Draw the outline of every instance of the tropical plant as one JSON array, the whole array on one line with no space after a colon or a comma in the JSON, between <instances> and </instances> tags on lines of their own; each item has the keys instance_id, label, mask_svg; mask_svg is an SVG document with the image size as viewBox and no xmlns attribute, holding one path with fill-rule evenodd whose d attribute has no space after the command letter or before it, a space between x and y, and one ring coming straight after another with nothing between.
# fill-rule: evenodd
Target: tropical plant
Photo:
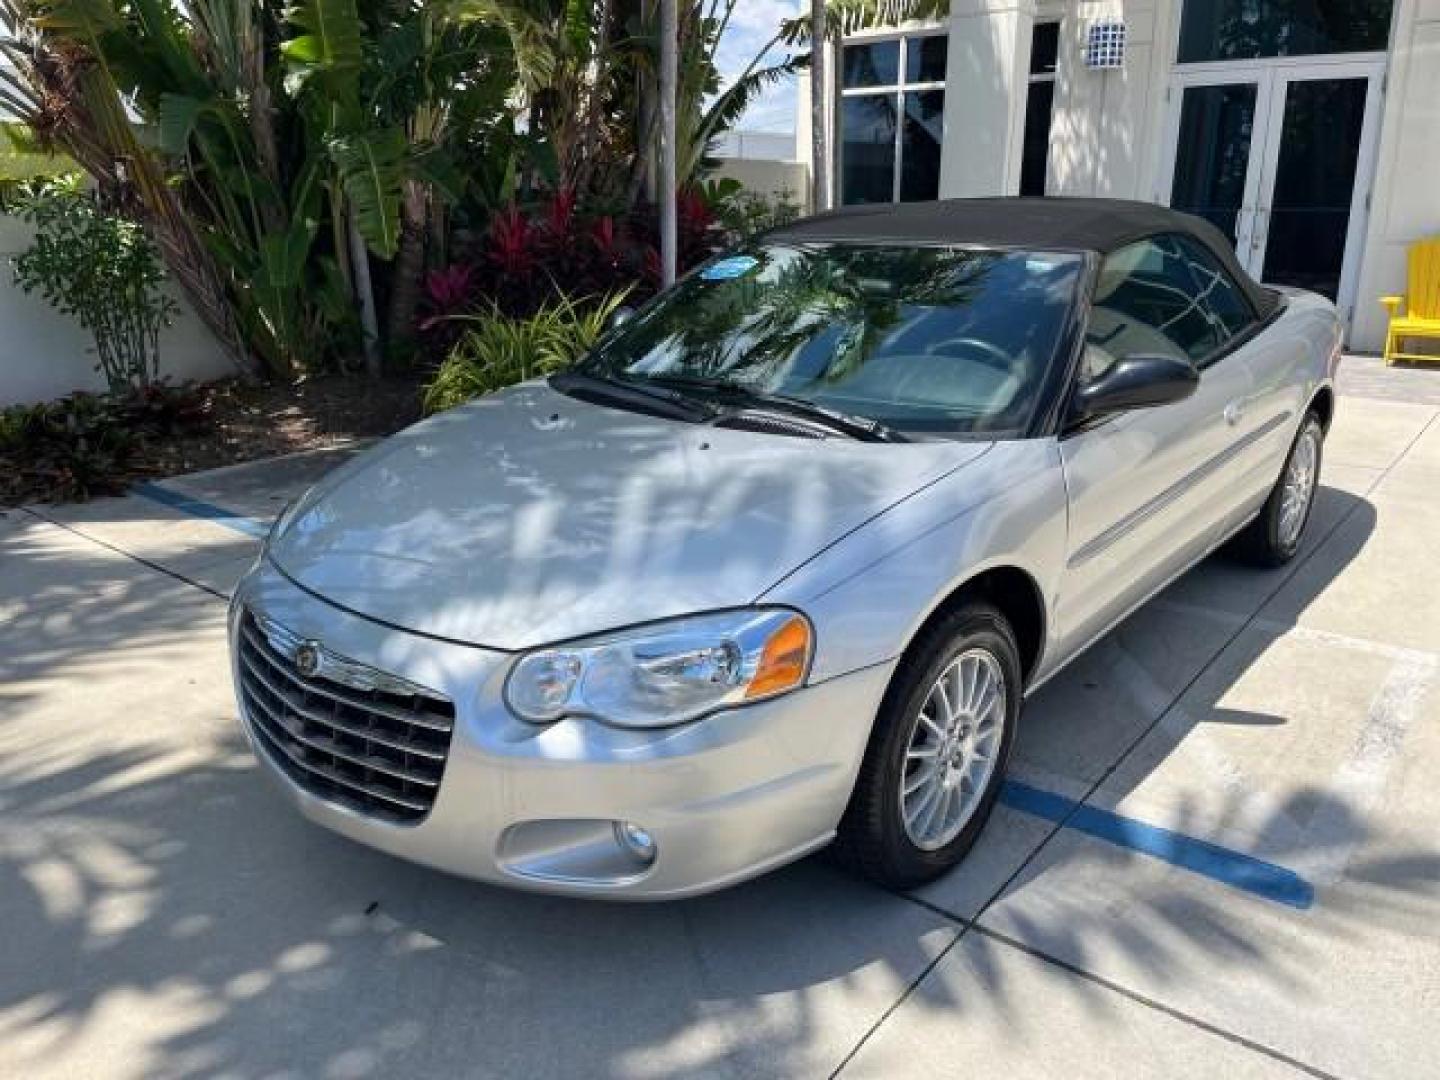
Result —
<instances>
[{"instance_id":1,"label":"tropical plant","mask_svg":"<svg viewBox=\"0 0 1440 1080\"><path fill-rule=\"evenodd\" d=\"M380 333L369 258L399 259L391 293L401 310L401 334L409 334L422 266L414 257L441 190L451 197L461 184L442 151L446 131L471 132L480 122L474 100L479 84L501 105L508 86L545 71L543 42L517 0L445 0L439 3L339 0L303 0L280 16L259 0L1 0L0 100L46 142L71 152L105 191L131 199L200 312L242 358L257 354L270 370L288 374L343 355L359 340L376 347ZM149 141L131 122L137 115L157 137Z\"/></svg>"},{"instance_id":2,"label":"tropical plant","mask_svg":"<svg viewBox=\"0 0 1440 1080\"><path fill-rule=\"evenodd\" d=\"M136 453L147 441L167 439L197 427L204 419L203 401L193 387L158 384L106 394L75 393L57 401L0 408L0 505L83 500L98 494L119 494L131 483Z\"/></svg>"},{"instance_id":3,"label":"tropical plant","mask_svg":"<svg viewBox=\"0 0 1440 1080\"><path fill-rule=\"evenodd\" d=\"M94 195L83 190L78 175L63 179L35 183L19 201L15 212L36 229L32 245L13 260L15 281L26 293L37 292L58 311L73 317L92 335L99 370L113 392L145 386L159 378L159 334L177 315L177 304L161 290L165 277L155 248L140 225L103 209Z\"/></svg>"},{"instance_id":4,"label":"tropical plant","mask_svg":"<svg viewBox=\"0 0 1440 1080\"><path fill-rule=\"evenodd\" d=\"M778 55L795 20L785 21L733 81L724 86L715 58L741 0L694 0L681 5L679 13L678 76L676 112L677 182L682 189L700 182L715 163L710 154L718 138L738 122L747 108L766 89L790 77L809 62L803 55ZM630 56L632 100L626 100L637 147L632 166L628 197L632 205L641 194L653 202L657 195L654 150L658 133L658 17L656 0L639 0L637 13L631 17L632 45Z\"/></svg>"},{"instance_id":5,"label":"tropical plant","mask_svg":"<svg viewBox=\"0 0 1440 1080\"><path fill-rule=\"evenodd\" d=\"M463 333L425 392L425 408L429 413L450 408L481 395L532 378L553 374L583 356L599 339L617 308L625 302L628 292L622 289L598 299L559 297L529 318L509 318L497 309L463 318Z\"/></svg>"},{"instance_id":6,"label":"tropical plant","mask_svg":"<svg viewBox=\"0 0 1440 1080\"><path fill-rule=\"evenodd\" d=\"M43 149L64 151L84 168L109 200L130 202L194 307L238 363L248 366L250 357L231 296L181 193L132 125L130 104L117 79L137 89L140 78L150 82L162 77L205 79L198 60L187 68L183 51L174 47L175 21L152 0L139 0L127 20L109 0L0 0L0 106L27 125ZM108 57L102 41L114 52Z\"/></svg>"},{"instance_id":7,"label":"tropical plant","mask_svg":"<svg viewBox=\"0 0 1440 1080\"><path fill-rule=\"evenodd\" d=\"M47 153L39 146L27 127L21 123L0 121L0 213L7 213L18 198L23 198L28 185L35 180L56 178L80 171L78 164L65 156Z\"/></svg>"},{"instance_id":8,"label":"tropical plant","mask_svg":"<svg viewBox=\"0 0 1440 1080\"><path fill-rule=\"evenodd\" d=\"M264 0L0 0L0 106L24 121L44 148L65 151L91 175L105 199L144 225L199 314L246 367L288 376L324 365L346 365L361 347L374 371L386 346L403 348L422 318L427 273L467 259L472 236L524 260L533 247L543 280L514 279L505 288L544 294L591 292L600 263L636 281L648 263L654 215L656 0L301 0L284 9ZM740 0L682 0L680 27L680 187L698 183L709 166L707 148L763 87L789 74L798 62L765 49L734 84L722 89L714 56ZM511 205L533 206L551 199L573 199L570 222L519 237Z\"/></svg>"},{"instance_id":9,"label":"tropical plant","mask_svg":"<svg viewBox=\"0 0 1440 1080\"><path fill-rule=\"evenodd\" d=\"M794 222L801 214L801 206L790 192L785 191L768 194L749 190L730 178L723 179L705 184L705 197L731 243L746 240L763 232Z\"/></svg>"}]
</instances>

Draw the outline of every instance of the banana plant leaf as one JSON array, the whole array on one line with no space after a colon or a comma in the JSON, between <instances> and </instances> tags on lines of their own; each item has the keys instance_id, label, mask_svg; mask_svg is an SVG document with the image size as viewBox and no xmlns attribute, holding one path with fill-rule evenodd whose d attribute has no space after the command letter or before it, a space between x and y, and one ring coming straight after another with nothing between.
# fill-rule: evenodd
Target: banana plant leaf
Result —
<instances>
[{"instance_id":1,"label":"banana plant leaf","mask_svg":"<svg viewBox=\"0 0 1440 1080\"><path fill-rule=\"evenodd\" d=\"M388 127L330 140L328 149L337 169L346 197L353 210L357 227L372 251L382 259L392 259L398 247L400 231L400 203L407 162L407 144L403 131L397 127Z\"/></svg>"}]
</instances>

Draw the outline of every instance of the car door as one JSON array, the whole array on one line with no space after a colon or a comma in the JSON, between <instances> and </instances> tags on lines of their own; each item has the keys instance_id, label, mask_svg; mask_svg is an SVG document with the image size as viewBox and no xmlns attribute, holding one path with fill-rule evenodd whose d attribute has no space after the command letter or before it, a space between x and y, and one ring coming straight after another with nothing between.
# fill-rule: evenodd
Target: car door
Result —
<instances>
[{"instance_id":1,"label":"car door","mask_svg":"<svg viewBox=\"0 0 1440 1080\"><path fill-rule=\"evenodd\" d=\"M1252 391L1251 369L1226 346L1233 335L1206 305L1202 288L1173 237L1159 235L1117 251L1101 262L1093 295L1079 380L1094 378L1124 356L1169 354L1196 363L1200 375L1196 391L1184 400L1167 405L1115 414L1062 434L1059 443L1069 502L1067 553L1056 600L1056 661L1065 659L1211 548L1226 517L1228 462L1244 438L1246 404Z\"/></svg>"},{"instance_id":2,"label":"car door","mask_svg":"<svg viewBox=\"0 0 1440 1080\"><path fill-rule=\"evenodd\" d=\"M1220 530L1229 533L1255 515L1279 476L1303 409L1304 381L1296 371L1308 361L1305 340L1264 327L1254 307L1218 259L1200 243L1188 237L1175 236L1175 242L1200 288L1202 299L1217 323L1230 333L1229 362L1244 363L1252 384L1245 398L1233 403L1227 419L1234 430L1231 452L1222 465L1226 481L1220 491L1225 517Z\"/></svg>"}]
</instances>

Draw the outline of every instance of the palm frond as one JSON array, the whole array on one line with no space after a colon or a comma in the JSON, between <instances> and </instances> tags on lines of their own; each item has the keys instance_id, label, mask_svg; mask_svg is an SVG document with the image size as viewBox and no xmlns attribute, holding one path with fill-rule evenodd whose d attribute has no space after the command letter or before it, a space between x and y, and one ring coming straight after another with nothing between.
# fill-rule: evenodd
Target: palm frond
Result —
<instances>
[{"instance_id":1,"label":"palm frond","mask_svg":"<svg viewBox=\"0 0 1440 1080\"><path fill-rule=\"evenodd\" d=\"M736 124L747 109L764 91L783 82L808 65L808 56L792 56L777 64L747 72L740 77L706 108L692 137L695 145L707 149L718 135Z\"/></svg>"},{"instance_id":2,"label":"palm frond","mask_svg":"<svg viewBox=\"0 0 1440 1080\"><path fill-rule=\"evenodd\" d=\"M947 19L950 12L950 0L826 0L826 35L834 41L862 30L898 26L913 22L932 22ZM809 13L784 21L779 36L784 44L791 47L809 46L812 38Z\"/></svg>"}]
</instances>

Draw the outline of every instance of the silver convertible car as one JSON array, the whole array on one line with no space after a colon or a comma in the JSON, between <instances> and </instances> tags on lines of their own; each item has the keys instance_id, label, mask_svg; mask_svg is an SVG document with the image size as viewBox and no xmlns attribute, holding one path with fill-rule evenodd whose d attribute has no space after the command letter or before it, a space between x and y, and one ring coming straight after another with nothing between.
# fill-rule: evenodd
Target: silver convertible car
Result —
<instances>
[{"instance_id":1,"label":"silver convertible car","mask_svg":"<svg viewBox=\"0 0 1440 1080\"><path fill-rule=\"evenodd\" d=\"M801 220L713 260L613 328L574 368L431 418L352 460L286 509L234 597L229 628L242 724L260 762L306 816L353 839L418 862L487 881L552 892L652 900L720 889L830 845L854 869L891 887L908 887L951 870L973 845L996 800L1026 697L1165 584L1225 542L1265 566L1294 556L1314 500L1341 336L1334 308L1321 296L1262 288L1242 273L1225 238L1205 222L1155 206L1110 201L997 199L861 208Z\"/></svg>"}]
</instances>

